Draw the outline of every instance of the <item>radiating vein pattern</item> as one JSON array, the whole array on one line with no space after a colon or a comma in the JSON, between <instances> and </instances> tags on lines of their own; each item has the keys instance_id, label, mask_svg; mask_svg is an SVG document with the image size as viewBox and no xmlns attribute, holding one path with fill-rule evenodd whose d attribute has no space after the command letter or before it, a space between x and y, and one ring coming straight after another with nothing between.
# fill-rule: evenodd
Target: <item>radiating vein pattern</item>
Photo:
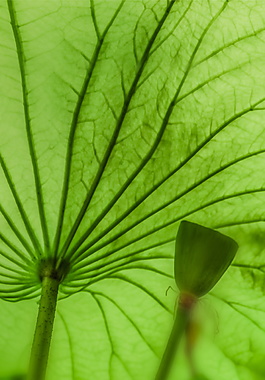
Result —
<instances>
[{"instance_id":1,"label":"radiating vein pattern","mask_svg":"<svg viewBox=\"0 0 265 380\"><path fill-rule=\"evenodd\" d=\"M108 287L118 289L139 306L136 297L146 302L149 317L156 312L161 321L173 312L174 302L164 298L166 287L174 286L173 271L174 241L180 221L186 219L223 231L234 238L242 247L227 279L231 293L228 300L222 291L214 297L227 314L237 314L243 324L250 323L255 334L261 323L240 306L249 303L254 291L264 295L265 197L264 169L265 165L265 5L259 0L242 1L208 0L112 0L107 3L102 0L53 1L7 0L0 3L0 80L0 120L1 130L0 153L0 298L14 302L39 296L41 283L38 273L41 260L53 258L58 266L66 261L68 270L60 287L60 300L84 296L92 305L92 314L104 330L100 339L109 342L107 366L102 376L95 370L93 374L95 380L136 379L136 373L129 359L130 348L123 344L127 357L123 355L115 328L120 319L133 332L135 348L149 353L154 359L161 354L147 328L141 329L142 316L122 303L122 299L106 292ZM86 378L88 373L81 373L80 366L86 368L75 356L76 339L61 308L58 324L72 360L65 379ZM233 278L236 283L245 280L248 297L236 304L232 290ZM215 354L220 363L239 354L239 349L224 349L221 341ZM227 365L227 372L244 379L247 363L241 356L233 370ZM252 362L249 370L251 374L255 366ZM216 378L214 371L208 376Z\"/></svg>"},{"instance_id":2,"label":"radiating vein pattern","mask_svg":"<svg viewBox=\"0 0 265 380\"><path fill-rule=\"evenodd\" d=\"M223 206L224 202L238 200L238 196L246 194L255 202L258 191L262 202L262 184L259 176L254 176L255 186L248 187L249 176L237 176L243 167L247 174L250 166L264 159L263 128L256 122L263 115L265 94L255 82L255 73L248 75L248 67L262 63L262 55L251 50L248 41L257 36L261 45L264 28L260 23L254 31L245 6L241 8L242 16L250 22L248 28L220 37L220 28L233 14L235 6L225 1L210 5L197 2L170 1L161 5L144 3L133 9L127 1L113 2L106 17L102 19L103 6L101 1L91 1L79 16L80 9L74 8L76 18L86 24L86 38L80 38L81 28L72 21L65 21L65 39L59 37L55 46L49 41L60 13L60 8L53 8L49 1L46 10L33 10L31 18L16 0L7 2L6 17L11 21L10 40L13 34L13 47L17 68L16 74L22 88L21 103L26 125L23 135L28 149L27 164L34 168L24 170L30 175L20 184L16 170L16 158L10 158L5 144L1 151L1 163L4 182L3 187L10 198L10 206L3 200L1 204L5 238L1 240L16 257L31 256L34 261L41 257L53 255L70 261L71 269L66 281L67 287L90 272L104 274L103 268L118 260L125 263L141 255L153 245L160 244L161 236L173 239L179 221L185 217L204 218L206 213ZM38 69L42 79L37 82L34 72L41 55L54 56L67 45L70 50L75 49L71 59L65 59L65 72L50 63L44 70ZM37 48L35 43L44 38L42 32L29 42L26 35L44 19L51 19L51 26L47 28L47 47ZM43 114L40 110L41 99L38 95L43 88L47 93L47 118L52 121L51 126L43 124ZM68 102L62 101L56 114L49 101L55 91ZM12 220L11 213L16 212L27 233L20 233ZM197 11L205 15L191 25L189 20ZM243 87L230 85L230 81L245 82L247 76L248 85ZM25 201L26 185L33 189L30 200ZM78 61L75 75L69 73L74 63ZM209 51L208 40L215 37L216 41ZM22 247L6 243L15 238ZM234 49L237 53L237 60L230 58ZM126 32L122 26L127 19ZM56 165L61 171L51 170ZM242 135L247 143L241 144ZM231 144L237 148L231 152ZM35 217L39 227L35 229ZM7 134L7 145L11 141ZM202 106L207 99L207 107ZM257 90L253 91L254 82Z\"/></svg>"}]
</instances>

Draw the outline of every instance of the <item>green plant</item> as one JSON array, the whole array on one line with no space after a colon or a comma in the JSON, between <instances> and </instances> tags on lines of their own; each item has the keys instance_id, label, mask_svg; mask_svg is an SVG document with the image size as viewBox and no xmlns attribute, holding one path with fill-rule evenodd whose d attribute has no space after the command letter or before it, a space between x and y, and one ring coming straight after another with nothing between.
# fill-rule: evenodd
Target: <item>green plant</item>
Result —
<instances>
[{"instance_id":1,"label":"green plant","mask_svg":"<svg viewBox=\"0 0 265 380\"><path fill-rule=\"evenodd\" d=\"M196 354L202 375L210 380L264 380L265 339L264 326L264 171L265 144L264 109L265 92L264 49L265 7L262 1L186 0L173 1L159 0L90 0L9 0L0 2L0 72L1 78L0 101L1 129L0 152L0 311L0 379L24 376L27 371L36 320L44 268L52 266L49 276L61 279L46 380L118 380L154 378L172 322L175 297L165 296L165 290L174 284L174 240L181 220L187 219L220 231L236 240L240 247L236 260L210 296L220 319L220 334L214 341L205 338ZM190 379L185 358L176 358L177 374L184 380Z\"/></svg>"},{"instance_id":2,"label":"green plant","mask_svg":"<svg viewBox=\"0 0 265 380\"><path fill-rule=\"evenodd\" d=\"M186 221L182 221L179 228L176 240L176 248L174 264L175 280L180 292L179 299L176 308L176 314L168 341L156 376L156 380L166 380L169 376L172 364L176 355L177 350L183 334L187 333L187 329L191 330L194 323L193 319L194 310L200 298L210 292L220 279L231 264L235 256L238 247L234 240L218 232L200 225ZM191 359L194 343L187 341L187 353ZM192 362L191 372L196 376L196 370Z\"/></svg>"}]
</instances>

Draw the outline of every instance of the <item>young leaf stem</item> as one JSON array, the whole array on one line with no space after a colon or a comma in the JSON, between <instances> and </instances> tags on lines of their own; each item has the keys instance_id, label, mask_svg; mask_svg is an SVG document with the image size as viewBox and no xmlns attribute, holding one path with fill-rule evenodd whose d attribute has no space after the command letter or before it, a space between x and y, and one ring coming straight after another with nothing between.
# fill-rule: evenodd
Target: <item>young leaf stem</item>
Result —
<instances>
[{"instance_id":1,"label":"young leaf stem","mask_svg":"<svg viewBox=\"0 0 265 380\"><path fill-rule=\"evenodd\" d=\"M35 333L32 346L30 362L27 380L44 380L45 376L51 339L52 335L53 326L56 307L59 284L59 279L48 276L44 276L42 279L42 291L39 306L38 316L36 326Z\"/></svg>"},{"instance_id":2,"label":"young leaf stem","mask_svg":"<svg viewBox=\"0 0 265 380\"><path fill-rule=\"evenodd\" d=\"M168 378L179 344L182 336L186 328L193 308L197 300L197 298L189 294L181 293L178 304L176 314L171 332L157 373L155 379L156 380L165 380Z\"/></svg>"}]
</instances>

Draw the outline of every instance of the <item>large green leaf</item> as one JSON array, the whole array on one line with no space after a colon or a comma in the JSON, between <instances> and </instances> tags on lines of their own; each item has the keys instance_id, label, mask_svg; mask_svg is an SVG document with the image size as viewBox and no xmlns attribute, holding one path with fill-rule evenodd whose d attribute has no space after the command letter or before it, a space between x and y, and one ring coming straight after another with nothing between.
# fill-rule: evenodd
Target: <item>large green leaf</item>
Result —
<instances>
[{"instance_id":1,"label":"large green leaf","mask_svg":"<svg viewBox=\"0 0 265 380\"><path fill-rule=\"evenodd\" d=\"M265 4L260 0L178 0L71 0L2 0L0 4L0 65L1 163L0 180L0 283L1 308L0 317L0 378L26 373L36 317L40 288L37 272L39 259L51 256L67 260L70 270L61 287L50 357L47 380L120 380L153 378L171 326L175 294L164 295L168 285L174 286L173 271L174 241L180 220L185 219L214 228L234 238L241 247L232 267L211 293L211 306L219 315L220 324L218 336L203 335L195 353L199 372L209 380L257 380L265 377L264 227L265 103ZM189 380L189 367L182 352L176 363L176 377Z\"/></svg>"}]
</instances>

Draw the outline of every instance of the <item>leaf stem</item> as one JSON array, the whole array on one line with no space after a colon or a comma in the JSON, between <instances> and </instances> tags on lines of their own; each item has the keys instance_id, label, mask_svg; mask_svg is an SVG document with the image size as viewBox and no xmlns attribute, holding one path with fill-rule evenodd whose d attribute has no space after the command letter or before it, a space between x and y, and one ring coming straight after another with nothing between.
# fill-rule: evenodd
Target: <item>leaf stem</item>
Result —
<instances>
[{"instance_id":1,"label":"leaf stem","mask_svg":"<svg viewBox=\"0 0 265 380\"><path fill-rule=\"evenodd\" d=\"M38 316L36 326L35 333L32 346L30 362L28 375L27 380L44 380L45 376L51 339L56 308L59 284L60 280L51 276L44 276L42 279L42 291L39 306Z\"/></svg>"},{"instance_id":2,"label":"leaf stem","mask_svg":"<svg viewBox=\"0 0 265 380\"><path fill-rule=\"evenodd\" d=\"M158 371L156 375L155 380L165 380L168 378L172 365L174 358L182 336L188 321L190 310L184 308L180 306L178 306L176 315L172 329L160 364Z\"/></svg>"}]
</instances>

